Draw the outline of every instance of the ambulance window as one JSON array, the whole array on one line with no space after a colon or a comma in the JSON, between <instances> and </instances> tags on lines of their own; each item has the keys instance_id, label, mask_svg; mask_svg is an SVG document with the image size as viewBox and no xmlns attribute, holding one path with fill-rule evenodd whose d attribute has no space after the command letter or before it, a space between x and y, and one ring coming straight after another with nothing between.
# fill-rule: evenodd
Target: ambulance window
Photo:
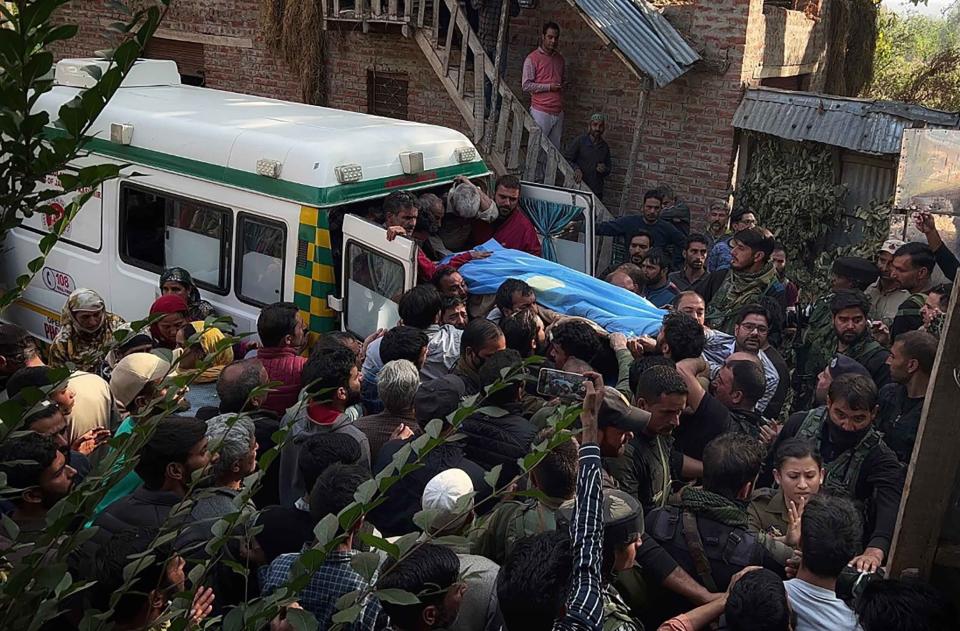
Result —
<instances>
[{"instance_id":1,"label":"ambulance window","mask_svg":"<svg viewBox=\"0 0 960 631\"><path fill-rule=\"evenodd\" d=\"M371 333L380 328L391 328L399 319L397 304L404 289L404 270L400 262L386 257L351 240L347 242L346 251L348 269L345 294L346 298L346 326L347 330L364 335Z\"/></svg>"},{"instance_id":2,"label":"ambulance window","mask_svg":"<svg viewBox=\"0 0 960 631\"><path fill-rule=\"evenodd\" d=\"M205 203L178 197L167 193L149 190L124 184L121 188L120 203L120 257L126 263L158 273L164 269L175 266L182 267L190 272L199 287L224 295L229 291L229 248L233 216L229 210L211 206Z\"/></svg>"},{"instance_id":3,"label":"ambulance window","mask_svg":"<svg viewBox=\"0 0 960 631\"><path fill-rule=\"evenodd\" d=\"M283 297L285 230L281 223L254 216L241 212L238 216L238 233L237 248L236 293L242 301L260 306L282 301Z\"/></svg>"}]
</instances>

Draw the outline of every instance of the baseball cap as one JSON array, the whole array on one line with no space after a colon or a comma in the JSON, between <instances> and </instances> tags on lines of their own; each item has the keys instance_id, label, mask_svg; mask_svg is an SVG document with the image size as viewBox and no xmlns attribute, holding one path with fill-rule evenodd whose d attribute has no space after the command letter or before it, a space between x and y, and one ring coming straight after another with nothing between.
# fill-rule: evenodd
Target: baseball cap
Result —
<instances>
[{"instance_id":1,"label":"baseball cap","mask_svg":"<svg viewBox=\"0 0 960 631\"><path fill-rule=\"evenodd\" d=\"M869 371L861 364L855 360L845 355L837 355L831 359L827 367L831 378L835 380L841 376L847 374L858 374L871 377Z\"/></svg>"},{"instance_id":2,"label":"baseball cap","mask_svg":"<svg viewBox=\"0 0 960 631\"><path fill-rule=\"evenodd\" d=\"M902 240L894 239L889 239L884 242L880 248L880 252L886 252L891 254L895 254L898 249L906 243Z\"/></svg>"},{"instance_id":3,"label":"baseball cap","mask_svg":"<svg viewBox=\"0 0 960 631\"><path fill-rule=\"evenodd\" d=\"M623 431L630 431L636 433L643 431L646 427L650 417L649 413L631 405L625 396L613 387L604 386L604 396L598 416L598 424L600 428L612 426Z\"/></svg>"},{"instance_id":4,"label":"baseball cap","mask_svg":"<svg viewBox=\"0 0 960 631\"><path fill-rule=\"evenodd\" d=\"M120 360L112 371L110 381L110 390L115 400L125 407L129 405L139 394L148 383L160 380L170 372L171 364L158 356L150 353L133 353Z\"/></svg>"},{"instance_id":5,"label":"baseball cap","mask_svg":"<svg viewBox=\"0 0 960 631\"><path fill-rule=\"evenodd\" d=\"M461 526L470 518L474 503L472 495L474 488L472 480L466 472L458 468L452 468L439 473L430 480L425 487L422 496L422 509L427 510L434 510L438 511L431 524L431 531L435 525L437 530L447 531L454 530ZM458 500L471 494L470 500L463 500L467 504L458 506Z\"/></svg>"}]
</instances>

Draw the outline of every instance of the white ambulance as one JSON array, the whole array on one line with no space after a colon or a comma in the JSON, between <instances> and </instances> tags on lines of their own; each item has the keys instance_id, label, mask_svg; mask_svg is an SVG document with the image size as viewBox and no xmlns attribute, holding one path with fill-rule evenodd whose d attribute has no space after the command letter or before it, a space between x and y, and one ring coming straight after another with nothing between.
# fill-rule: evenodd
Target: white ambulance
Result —
<instances>
[{"instance_id":1,"label":"white ambulance","mask_svg":"<svg viewBox=\"0 0 960 631\"><path fill-rule=\"evenodd\" d=\"M351 267L351 261L372 257L404 278L404 288L412 287L416 278L416 243L403 238L387 243L384 229L359 218L397 189L443 193L456 176L483 177L490 173L469 139L448 128L183 85L174 61L140 60L91 129L90 154L77 165L111 162L127 165L119 178L103 183L79 213L19 301L2 314L4 320L20 323L42 339L51 340L59 328L60 312L68 294L84 286L100 292L111 311L129 321L142 320L159 292L159 275L166 267L181 266L191 272L203 296L220 314L232 316L239 331L254 331L261 306L281 300L296 302L314 332L342 328L362 335L396 322L396 303L365 285ZM523 195L582 207L583 230L557 245L559 261L591 274L595 268L592 194L524 183ZM0 281L8 288L38 254L38 243L56 218L35 215L7 236ZM57 63L54 88L38 102L55 119L59 108L93 83L85 67L106 64L100 60L72 59ZM46 184L58 186L55 176Z\"/></svg>"}]
</instances>

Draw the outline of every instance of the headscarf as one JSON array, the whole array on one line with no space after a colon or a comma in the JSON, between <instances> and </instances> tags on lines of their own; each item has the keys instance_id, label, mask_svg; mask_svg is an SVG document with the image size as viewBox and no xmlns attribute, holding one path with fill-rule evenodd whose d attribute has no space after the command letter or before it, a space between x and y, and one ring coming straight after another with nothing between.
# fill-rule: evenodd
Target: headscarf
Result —
<instances>
[{"instance_id":1,"label":"headscarf","mask_svg":"<svg viewBox=\"0 0 960 631\"><path fill-rule=\"evenodd\" d=\"M61 366L69 362L74 363L78 370L93 372L102 360L104 349L112 340L112 333L125 323L121 318L107 311L104 300L98 293L90 289L82 288L71 293L64 305L61 315L61 328L51 346L49 362L51 366ZM101 324L94 330L88 330L81 326L76 317L76 312L99 312L104 314Z\"/></svg>"},{"instance_id":2,"label":"headscarf","mask_svg":"<svg viewBox=\"0 0 960 631\"><path fill-rule=\"evenodd\" d=\"M218 345L226 338L223 332L214 327L205 328L205 322L195 321L190 323L196 333L200 333L200 345L206 356L215 351ZM228 346L214 357L210 366L196 379L196 383L209 383L217 380L224 367L233 362L234 356L232 346Z\"/></svg>"},{"instance_id":3,"label":"headscarf","mask_svg":"<svg viewBox=\"0 0 960 631\"><path fill-rule=\"evenodd\" d=\"M149 310L149 314L152 320L154 316L161 314L166 315L178 313L186 315L188 308L187 303L182 296L171 294L157 298ZM159 346L166 348L173 348L175 344L162 339L157 320L150 325L150 331L152 336Z\"/></svg>"},{"instance_id":4,"label":"headscarf","mask_svg":"<svg viewBox=\"0 0 960 631\"><path fill-rule=\"evenodd\" d=\"M161 290L166 282L175 282L185 286L188 290L188 297L187 301L188 305L193 305L201 300L199 291L194 282L190 273L182 267L172 267L165 270L160 276L159 282Z\"/></svg>"}]
</instances>

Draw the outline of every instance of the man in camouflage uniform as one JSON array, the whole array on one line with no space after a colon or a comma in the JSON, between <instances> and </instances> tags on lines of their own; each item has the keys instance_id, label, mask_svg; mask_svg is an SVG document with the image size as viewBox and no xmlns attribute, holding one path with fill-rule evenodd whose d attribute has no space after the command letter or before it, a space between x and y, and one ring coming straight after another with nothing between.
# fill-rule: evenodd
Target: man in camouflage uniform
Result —
<instances>
[{"instance_id":1,"label":"man in camouflage uniform","mask_svg":"<svg viewBox=\"0 0 960 631\"><path fill-rule=\"evenodd\" d=\"M603 588L603 612L602 627L603 631L643 631L644 624L632 617L630 607L610 581L618 573L632 569L636 562L637 555L644 533L644 517L642 508L636 499L623 491L612 489L604 489L602 510L603 528L603 552L601 566L601 573ZM571 520L573 507L561 509L565 521Z\"/></svg>"},{"instance_id":2,"label":"man in camouflage uniform","mask_svg":"<svg viewBox=\"0 0 960 631\"><path fill-rule=\"evenodd\" d=\"M795 346L796 367L793 376L793 387L794 391L793 410L806 409L812 405L817 377L837 351L838 337L834 323L834 314L831 309L831 302L838 290L864 290L879 277L880 271L874 263L860 257L840 257L835 260L831 270L831 292L820 297L810 308L806 327L798 337Z\"/></svg>"},{"instance_id":3,"label":"man in camouflage uniform","mask_svg":"<svg viewBox=\"0 0 960 631\"><path fill-rule=\"evenodd\" d=\"M860 374L845 374L832 382L828 391L827 405L791 415L772 448L774 452L785 439L796 437L813 442L822 456L826 477L822 489L831 494L848 497L862 504L865 510L866 546L864 553L853 560L853 564L858 570L873 571L883 563L891 542L899 508L904 479L904 470L894 453L886 445L874 425L878 410L877 388L870 378Z\"/></svg>"},{"instance_id":4,"label":"man in camouflage uniform","mask_svg":"<svg viewBox=\"0 0 960 631\"><path fill-rule=\"evenodd\" d=\"M545 495L541 498L528 497L504 502L495 509L471 535L471 553L486 557L502 566L517 540L525 537L558 529L559 509L567 507L572 511L575 500L578 465L578 448L572 438L552 450L530 474L531 484ZM538 435L537 441L546 440L552 435L550 430L545 430Z\"/></svg>"}]
</instances>

